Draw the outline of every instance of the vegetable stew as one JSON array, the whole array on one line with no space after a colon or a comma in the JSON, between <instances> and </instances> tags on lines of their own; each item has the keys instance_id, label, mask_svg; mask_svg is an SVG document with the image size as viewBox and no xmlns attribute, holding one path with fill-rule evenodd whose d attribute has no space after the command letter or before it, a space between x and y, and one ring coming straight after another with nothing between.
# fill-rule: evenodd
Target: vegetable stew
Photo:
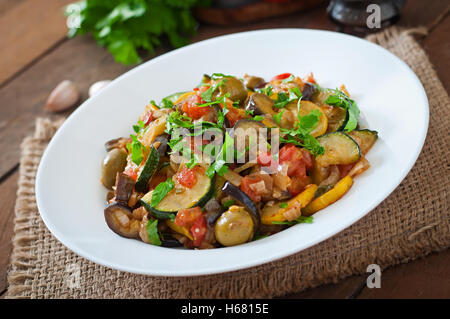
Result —
<instances>
[{"instance_id":1,"label":"vegetable stew","mask_svg":"<svg viewBox=\"0 0 450 319\"><path fill-rule=\"evenodd\" d=\"M361 128L358 122L359 108L343 85L338 89L321 88L311 74L304 78L288 73L279 74L267 82L263 78L246 74L241 78L220 73L203 76L199 85L190 91L175 93L165 98L159 104L151 100L133 127L134 133L127 137L116 138L105 144L107 153L102 164L102 184L109 190L104 214L107 225L120 236L138 239L149 244L167 247L184 247L194 249L204 249L238 245L268 236L299 223L313 223L313 214L340 199L352 187L354 178L369 168L369 163L365 157L378 138L377 131Z\"/></svg>"}]
</instances>

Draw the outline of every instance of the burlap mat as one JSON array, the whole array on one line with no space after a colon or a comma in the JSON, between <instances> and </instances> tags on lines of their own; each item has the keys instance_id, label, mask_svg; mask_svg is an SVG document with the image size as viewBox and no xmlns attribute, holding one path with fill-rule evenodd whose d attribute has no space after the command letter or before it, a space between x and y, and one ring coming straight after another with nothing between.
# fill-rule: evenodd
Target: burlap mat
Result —
<instances>
[{"instance_id":1,"label":"burlap mat","mask_svg":"<svg viewBox=\"0 0 450 319\"><path fill-rule=\"evenodd\" d=\"M199 277L152 277L121 272L97 265L69 251L51 235L40 218L35 201L34 186L37 167L45 148L62 121L52 122L46 119L37 119L35 135L24 139L22 146L19 185L15 214L15 233L7 298L170 298L269 297L283 295L338 280L351 275L365 273L368 264L376 263L384 268L394 264L403 263L448 247L450 243L450 231L447 190L449 186L449 133L450 105L449 98L426 55L413 38L410 30L400 32L396 27L379 34L371 35L369 39L383 46L404 60L418 76L425 87L430 102L430 122L428 135L422 152L413 169L397 189L378 207L357 223L331 238L317 245L292 256L267 264L235 272ZM79 286L74 285L73 270L79 268Z\"/></svg>"}]
</instances>

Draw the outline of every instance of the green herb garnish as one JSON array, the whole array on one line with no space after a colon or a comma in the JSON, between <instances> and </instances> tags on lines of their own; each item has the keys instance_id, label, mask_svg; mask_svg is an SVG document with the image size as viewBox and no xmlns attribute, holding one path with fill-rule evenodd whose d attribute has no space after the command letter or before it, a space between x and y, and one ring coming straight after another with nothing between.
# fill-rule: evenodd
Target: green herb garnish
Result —
<instances>
[{"instance_id":1,"label":"green herb garnish","mask_svg":"<svg viewBox=\"0 0 450 319\"><path fill-rule=\"evenodd\" d=\"M227 209L233 205L235 204L235 200L233 199L229 199L231 200L227 200L223 205L224 208Z\"/></svg>"},{"instance_id":2,"label":"green herb garnish","mask_svg":"<svg viewBox=\"0 0 450 319\"><path fill-rule=\"evenodd\" d=\"M288 204L286 203L280 203L279 206L281 208L287 208L288 206Z\"/></svg>"},{"instance_id":3,"label":"green herb garnish","mask_svg":"<svg viewBox=\"0 0 450 319\"><path fill-rule=\"evenodd\" d=\"M167 37L172 46L179 47L186 45L189 40L183 36L194 34L197 27L197 23L191 13L190 9L195 6L203 6L211 4L209 0L191 0L187 1L175 0L166 1L156 0L117 0L113 1L83 0L66 6L65 13L69 29L68 36L72 37L84 34L91 33L99 45L108 49L117 62L125 64L135 64L142 61L137 50L141 48L152 54L156 53L154 48L162 45L161 39Z\"/></svg>"},{"instance_id":4,"label":"green herb garnish","mask_svg":"<svg viewBox=\"0 0 450 319\"><path fill-rule=\"evenodd\" d=\"M174 187L174 183L172 179L168 178L166 181L159 184L156 187L153 191L150 206L152 207L156 207L165 197Z\"/></svg>"},{"instance_id":5,"label":"green herb garnish","mask_svg":"<svg viewBox=\"0 0 450 319\"><path fill-rule=\"evenodd\" d=\"M282 111L273 116L274 121L279 125L280 125L282 116L285 110L282 110Z\"/></svg>"},{"instance_id":6,"label":"green herb garnish","mask_svg":"<svg viewBox=\"0 0 450 319\"><path fill-rule=\"evenodd\" d=\"M158 220L156 219L152 220L149 220L146 226L147 233L149 237L150 242L154 245L161 246L162 242L161 242L157 227L158 225Z\"/></svg>"}]
</instances>

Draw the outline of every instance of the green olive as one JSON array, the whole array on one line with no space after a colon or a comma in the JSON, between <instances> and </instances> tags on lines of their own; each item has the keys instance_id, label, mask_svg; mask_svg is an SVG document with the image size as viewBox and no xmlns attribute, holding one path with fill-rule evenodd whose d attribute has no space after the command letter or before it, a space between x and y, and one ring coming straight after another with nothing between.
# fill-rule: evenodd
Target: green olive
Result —
<instances>
[{"instance_id":1,"label":"green olive","mask_svg":"<svg viewBox=\"0 0 450 319\"><path fill-rule=\"evenodd\" d=\"M116 177L117 173L124 170L127 163L127 155L125 151L121 149L115 148L108 152L104 159L102 164L101 179L102 184L107 188L110 189L115 185Z\"/></svg>"},{"instance_id":2,"label":"green olive","mask_svg":"<svg viewBox=\"0 0 450 319\"><path fill-rule=\"evenodd\" d=\"M253 220L247 211L243 207L235 206L231 206L228 211L225 212L220 216L215 225L215 234L216 240L220 243L225 246L229 246L238 245L246 242L252 239L253 235Z\"/></svg>"},{"instance_id":3,"label":"green olive","mask_svg":"<svg viewBox=\"0 0 450 319\"><path fill-rule=\"evenodd\" d=\"M228 93L230 94L229 98L233 101L238 101L241 103L245 101L247 97L247 92L248 92L242 81L234 77L228 77L224 78L224 84L219 87L220 95L222 96Z\"/></svg>"}]
</instances>

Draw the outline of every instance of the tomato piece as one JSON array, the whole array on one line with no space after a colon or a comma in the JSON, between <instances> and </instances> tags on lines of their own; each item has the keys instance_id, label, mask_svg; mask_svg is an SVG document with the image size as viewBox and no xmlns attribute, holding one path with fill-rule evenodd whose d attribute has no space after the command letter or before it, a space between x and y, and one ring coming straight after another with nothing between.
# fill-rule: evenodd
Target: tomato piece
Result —
<instances>
[{"instance_id":1,"label":"tomato piece","mask_svg":"<svg viewBox=\"0 0 450 319\"><path fill-rule=\"evenodd\" d=\"M192 169L184 168L178 173L176 178L178 183L188 188L190 188L194 187L197 181L197 177L194 170Z\"/></svg>"},{"instance_id":2,"label":"tomato piece","mask_svg":"<svg viewBox=\"0 0 450 319\"><path fill-rule=\"evenodd\" d=\"M292 144L287 144L279 150L279 157L280 163L281 163L293 160L295 155L297 152L297 148Z\"/></svg>"},{"instance_id":3,"label":"tomato piece","mask_svg":"<svg viewBox=\"0 0 450 319\"><path fill-rule=\"evenodd\" d=\"M256 176L248 175L243 178L241 182L240 189L249 196L249 198L255 202L257 202L261 201L261 195L253 191L249 186L253 184L262 181L262 177Z\"/></svg>"},{"instance_id":4,"label":"tomato piece","mask_svg":"<svg viewBox=\"0 0 450 319\"><path fill-rule=\"evenodd\" d=\"M292 144L288 144L279 150L279 157L280 163L288 163L288 173L287 171L288 176L298 176L301 178L306 176L306 169L311 169L313 166L313 161L311 155L307 150L298 148Z\"/></svg>"},{"instance_id":5,"label":"tomato piece","mask_svg":"<svg viewBox=\"0 0 450 319\"><path fill-rule=\"evenodd\" d=\"M200 207L195 207L191 208L185 209L178 211L178 212L175 219L175 224L182 227L191 227L194 221L202 215L202 212Z\"/></svg>"},{"instance_id":6,"label":"tomato piece","mask_svg":"<svg viewBox=\"0 0 450 319\"><path fill-rule=\"evenodd\" d=\"M338 168L340 172L340 178L342 178L346 176L354 166L355 164L356 163L352 163L350 164L342 165L338 165Z\"/></svg>"},{"instance_id":7,"label":"tomato piece","mask_svg":"<svg viewBox=\"0 0 450 319\"><path fill-rule=\"evenodd\" d=\"M309 151L305 149L301 149L302 155L302 160L304 163L306 167L306 169L312 169L313 167L313 160L310 152Z\"/></svg>"},{"instance_id":8,"label":"tomato piece","mask_svg":"<svg viewBox=\"0 0 450 319\"><path fill-rule=\"evenodd\" d=\"M290 73L283 73L281 74L277 75L271 79L273 80L271 81L278 80L282 80L288 78L293 74Z\"/></svg>"},{"instance_id":9,"label":"tomato piece","mask_svg":"<svg viewBox=\"0 0 450 319\"><path fill-rule=\"evenodd\" d=\"M190 231L194 239L193 241L193 245L197 247L201 245L201 243L205 240L207 229L207 224L204 215L201 215L194 221L190 229Z\"/></svg>"},{"instance_id":10,"label":"tomato piece","mask_svg":"<svg viewBox=\"0 0 450 319\"><path fill-rule=\"evenodd\" d=\"M296 176L292 177L290 185L289 184L288 189L292 196L295 196L299 194L304 190L307 185L311 183L310 178L305 175L305 177L301 178L300 178Z\"/></svg>"},{"instance_id":11,"label":"tomato piece","mask_svg":"<svg viewBox=\"0 0 450 319\"><path fill-rule=\"evenodd\" d=\"M138 176L138 171L136 166L127 166L124 171L123 173L127 175L132 178L132 179L136 181Z\"/></svg>"},{"instance_id":12,"label":"tomato piece","mask_svg":"<svg viewBox=\"0 0 450 319\"><path fill-rule=\"evenodd\" d=\"M237 121L238 121L245 118L245 112L243 109L239 109L232 106L227 106L228 111L225 116L226 116L231 127L233 127Z\"/></svg>"},{"instance_id":13,"label":"tomato piece","mask_svg":"<svg viewBox=\"0 0 450 319\"><path fill-rule=\"evenodd\" d=\"M195 94L190 96L183 102L182 107L182 111L186 113L190 118L194 119L198 119L205 115L212 110L210 106L203 107L197 106L197 104L201 104L206 102L200 97L202 96Z\"/></svg>"},{"instance_id":14,"label":"tomato piece","mask_svg":"<svg viewBox=\"0 0 450 319\"><path fill-rule=\"evenodd\" d=\"M289 176L293 176L299 165L301 165L302 154L300 150L292 144L289 144L280 149L279 154L279 160L281 164L283 163L287 163L288 165L288 170L287 175Z\"/></svg>"},{"instance_id":15,"label":"tomato piece","mask_svg":"<svg viewBox=\"0 0 450 319\"><path fill-rule=\"evenodd\" d=\"M311 84L316 84L316 81L312 73L311 72L308 76L307 75L306 82L313 83Z\"/></svg>"},{"instance_id":16,"label":"tomato piece","mask_svg":"<svg viewBox=\"0 0 450 319\"><path fill-rule=\"evenodd\" d=\"M278 164L277 162L272 156L269 152L265 153L260 153L257 158L257 163L262 166L267 167L272 170L276 170L278 166Z\"/></svg>"},{"instance_id":17,"label":"tomato piece","mask_svg":"<svg viewBox=\"0 0 450 319\"><path fill-rule=\"evenodd\" d=\"M150 110L146 113L144 120L143 121L145 125L145 126L150 125L148 124L154 120L153 112L154 111Z\"/></svg>"}]
</instances>

